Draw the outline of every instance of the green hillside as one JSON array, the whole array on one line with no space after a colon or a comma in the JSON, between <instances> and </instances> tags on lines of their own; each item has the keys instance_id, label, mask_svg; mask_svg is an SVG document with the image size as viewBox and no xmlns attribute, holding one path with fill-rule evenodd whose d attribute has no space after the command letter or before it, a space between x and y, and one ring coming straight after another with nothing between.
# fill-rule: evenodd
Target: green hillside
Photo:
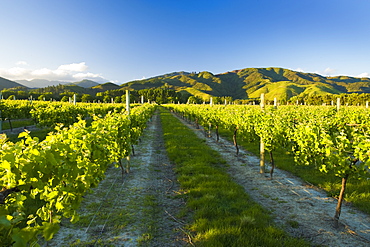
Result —
<instances>
[{"instance_id":1,"label":"green hillside","mask_svg":"<svg viewBox=\"0 0 370 247\"><path fill-rule=\"evenodd\" d=\"M275 97L279 100L286 100L294 96L301 96L333 94L348 93L370 93L370 78L359 78L343 76L333 77L326 77L312 73L304 73L281 68L247 68L215 75L209 72L191 73L181 72L164 75L142 80L137 80L120 85L126 89L133 89L138 90L148 88L162 87L164 86L185 94L194 95L206 100L213 96L230 96L236 99L258 98L261 93L265 93L266 100L271 100Z\"/></svg>"},{"instance_id":2,"label":"green hillside","mask_svg":"<svg viewBox=\"0 0 370 247\"><path fill-rule=\"evenodd\" d=\"M87 80L68 85L51 86L34 90L22 88L18 90L30 90L34 93L45 93L49 92L61 94L73 92L77 93L94 95L104 92L114 97L120 94L114 91L124 92L126 89L131 90L139 90L153 88L165 88L174 90L182 94L186 98L189 96L196 96L203 100L208 101L210 97L231 97L234 99L252 99L259 98L261 93L265 93L265 98L270 101L276 98L281 101L285 101L293 97L304 98L320 96L329 94L356 93L370 93L370 78L360 78L345 76L326 77L313 73L303 73L287 69L270 67L272 68L248 68L226 72L219 74L213 74L207 71L190 73L182 71L170 73L153 77L148 79L138 80L125 83L119 86L112 83L99 84L95 82ZM20 84L0 77L0 89L20 87Z\"/></svg>"},{"instance_id":3,"label":"green hillside","mask_svg":"<svg viewBox=\"0 0 370 247\"><path fill-rule=\"evenodd\" d=\"M43 88L32 89L31 88L30 93L40 94L51 93L57 94L70 93L89 94L95 94L96 91L90 88L85 88L77 85L71 84L69 85L64 85L50 86Z\"/></svg>"},{"instance_id":4,"label":"green hillside","mask_svg":"<svg viewBox=\"0 0 370 247\"><path fill-rule=\"evenodd\" d=\"M91 89L92 89L99 92L103 92L109 90L114 90L121 89L121 87L113 83L109 82L103 84L99 84L95 86L91 87Z\"/></svg>"},{"instance_id":5,"label":"green hillside","mask_svg":"<svg viewBox=\"0 0 370 247\"><path fill-rule=\"evenodd\" d=\"M72 84L85 88L90 88L96 86L97 86L100 84L96 82L90 80L84 79L84 80L77 82L72 83Z\"/></svg>"},{"instance_id":6,"label":"green hillside","mask_svg":"<svg viewBox=\"0 0 370 247\"><path fill-rule=\"evenodd\" d=\"M8 88L25 87L25 86L13 81L0 77L0 90L2 90Z\"/></svg>"}]
</instances>

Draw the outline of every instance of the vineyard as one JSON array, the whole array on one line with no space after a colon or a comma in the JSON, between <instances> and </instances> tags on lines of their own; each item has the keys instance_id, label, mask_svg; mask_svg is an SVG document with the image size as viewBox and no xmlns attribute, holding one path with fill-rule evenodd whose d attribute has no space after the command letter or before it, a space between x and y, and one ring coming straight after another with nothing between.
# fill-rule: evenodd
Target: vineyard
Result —
<instances>
[{"instance_id":1,"label":"vineyard","mask_svg":"<svg viewBox=\"0 0 370 247\"><path fill-rule=\"evenodd\" d=\"M23 132L18 136L23 139L17 143L7 142L4 135L1 141L1 188L1 238L2 244L9 245L13 242L20 247L35 240L41 232L46 240L51 239L59 227L59 223L62 217L71 218L72 223L78 220L77 210L84 194L92 187L96 187L103 178L107 167L114 162L122 168L122 173L130 167L124 168L122 160L129 156L132 151L132 145L136 143L155 106L145 105L133 109L130 115L125 114L121 106L114 109L110 107L101 108L59 105L48 105L42 104L35 106L27 104L19 105L11 105L10 109L2 111L4 115L22 118L29 114L41 125L45 126L58 124L52 132L42 141L31 137L27 131ZM90 113L93 121L88 125L85 119L88 112ZM25 109L32 108L28 113Z\"/></svg>"},{"instance_id":2,"label":"vineyard","mask_svg":"<svg viewBox=\"0 0 370 247\"><path fill-rule=\"evenodd\" d=\"M19 134L19 141L8 141L4 134L1 139L0 166L1 179L0 206L0 241L5 246L26 246L31 243L36 244L42 235L45 240L51 240L58 231L64 218L77 223L80 217L78 211L85 196L104 180L106 172L112 165L119 169L121 178L128 174L137 149L138 156L143 155L139 141L157 106L149 104L132 105L129 113L126 104L95 104L81 103L74 105L69 103L16 101L3 101L0 105L2 119L9 122L10 129L12 120L21 119L31 119L37 126L51 129L43 141L26 131ZM255 174L248 174L271 184L282 176L279 167L293 172L306 179L295 171L296 167L316 177L311 181L319 186L330 182L336 191L331 193L338 198L336 208L332 211L333 229L341 229L342 206L344 199L353 203L356 207L369 214L370 188L370 135L370 110L364 107L302 106L267 106L217 105L191 105L169 104L166 108L191 124L195 132L206 140L214 139L216 144L226 143L225 138L232 142L234 151L229 151L224 158L229 165L233 162L237 163L246 156L255 156L244 153L246 148L258 156ZM279 230L261 230L270 227L268 219L261 228L254 220L265 218L265 212L255 208L253 213L237 209L250 207L243 204L255 205L237 188L230 184L226 188L238 191L234 206L228 206L222 200L215 204L215 209L220 203L227 215L218 216L226 222L218 229L217 217L205 212L195 225L188 224L188 230L181 228L188 242L212 247L216 243L225 246L237 246L250 242L250 246L258 246L258 240L268 246L306 246L299 240L290 239ZM210 180L212 176L221 176L218 170L197 179L194 175L213 170L209 164L203 164L192 168L183 165L175 170L182 189L188 193L189 214L194 213L194 218L199 217L200 201L191 201L193 193L200 198L223 198L222 186L216 185L218 195L203 194L190 184L194 180L198 179L197 185L206 177ZM189 134L183 134L176 144L165 144L170 161L178 165L193 157L200 159L203 148L196 146L195 139L185 148ZM237 238L231 229L238 221L245 222L239 226L240 235L250 231L252 224L256 235L254 240L241 239L230 242L230 238ZM173 119L163 123L165 141L169 142L177 126L167 129ZM280 156L290 156L293 165L282 164ZM214 240L207 240L211 231L222 231ZM259 236L270 235L279 241L279 245L271 240ZM361 236L369 242L369 227ZM191 149L202 149L199 153L189 155ZM243 179L239 176L236 180L241 184ZM201 227L200 221L209 222ZM290 220L292 225L301 222ZM215 229L203 228L207 225Z\"/></svg>"},{"instance_id":3,"label":"vineyard","mask_svg":"<svg viewBox=\"0 0 370 247\"><path fill-rule=\"evenodd\" d=\"M239 151L237 140L238 135L251 142L260 140L260 159L261 173L265 173L265 151L269 154L271 166L270 174L272 178L275 165L273 152L279 149L292 150L296 164L310 166L324 173L330 173L342 179L342 186L334 218L337 225L348 179L365 179L370 177L370 137L369 133L370 113L367 108L355 107L338 108L332 107L288 106L264 108L248 106L202 106L172 105L171 108L186 118L207 127L209 132L214 127L217 137L219 127L233 131L233 139L237 155ZM370 199L368 195L363 203Z\"/></svg>"}]
</instances>

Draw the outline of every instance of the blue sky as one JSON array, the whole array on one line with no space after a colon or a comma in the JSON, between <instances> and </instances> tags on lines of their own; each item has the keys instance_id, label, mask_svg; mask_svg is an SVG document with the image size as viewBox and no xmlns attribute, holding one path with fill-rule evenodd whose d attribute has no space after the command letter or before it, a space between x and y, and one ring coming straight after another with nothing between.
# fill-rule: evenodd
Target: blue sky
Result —
<instances>
[{"instance_id":1,"label":"blue sky","mask_svg":"<svg viewBox=\"0 0 370 247\"><path fill-rule=\"evenodd\" d=\"M86 78L101 82L111 81L120 84L137 79L141 79L177 71L209 71L215 74L238 69L253 67L279 67L317 73L324 75L342 75L370 77L370 0L260 0L256 1L240 0L116 0L72 0L0 0L0 76L13 80L42 78L51 80L78 81Z\"/></svg>"}]
</instances>

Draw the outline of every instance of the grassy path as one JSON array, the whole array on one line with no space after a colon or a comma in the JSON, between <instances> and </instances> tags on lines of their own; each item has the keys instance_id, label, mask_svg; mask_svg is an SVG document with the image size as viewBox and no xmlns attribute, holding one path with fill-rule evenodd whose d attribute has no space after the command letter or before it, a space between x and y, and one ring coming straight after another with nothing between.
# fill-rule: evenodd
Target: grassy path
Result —
<instances>
[{"instance_id":1,"label":"grassy path","mask_svg":"<svg viewBox=\"0 0 370 247\"><path fill-rule=\"evenodd\" d=\"M179 181L187 202L187 214L194 214L188 227L193 233L193 242L198 246L309 246L305 241L290 237L283 231L274 226L271 218L263 208L249 198L242 187L233 181L226 171L228 166L218 153L209 147L204 140L199 139L194 132L184 125L170 113L162 109L161 116L163 124L164 136L168 155L171 161L175 163Z\"/></svg>"},{"instance_id":2,"label":"grassy path","mask_svg":"<svg viewBox=\"0 0 370 247\"><path fill-rule=\"evenodd\" d=\"M235 149L233 143L222 138L217 142L213 132L212 138L205 137L203 128L197 129L186 121L180 120L187 126L204 142L222 155L229 165L227 171L237 183L241 185L248 194L250 196L267 210L280 229L284 229L293 236L301 237L307 239L313 246L338 246L342 247L363 246L369 246L370 242L370 216L363 213L355 209L349 205L345 205L342 211L339 229L334 227L333 214L336 204L335 199L327 196L325 192L305 182L288 172L276 169L274 179L271 180L269 174L259 175L259 158L253 155L250 152L240 149L240 155L235 155Z\"/></svg>"}]
</instances>

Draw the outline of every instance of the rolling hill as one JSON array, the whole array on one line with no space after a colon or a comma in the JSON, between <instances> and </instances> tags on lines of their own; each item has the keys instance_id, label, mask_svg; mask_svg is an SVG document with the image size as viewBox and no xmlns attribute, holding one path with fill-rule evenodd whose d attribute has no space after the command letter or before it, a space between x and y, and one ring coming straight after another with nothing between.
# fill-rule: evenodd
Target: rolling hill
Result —
<instances>
[{"instance_id":1,"label":"rolling hill","mask_svg":"<svg viewBox=\"0 0 370 247\"><path fill-rule=\"evenodd\" d=\"M16 82L21 84L29 88L42 88L48 86L56 86L61 84L63 85L68 83L69 82L53 81L42 79L33 79L31 80L16 80Z\"/></svg>"},{"instance_id":2,"label":"rolling hill","mask_svg":"<svg viewBox=\"0 0 370 247\"><path fill-rule=\"evenodd\" d=\"M88 88L99 85L99 83L95 82L94 81L85 79L81 81L75 82L54 81L53 81L42 79L34 79L29 81L27 80L19 80L15 81L27 87L32 88L43 88L47 86L67 85L76 85L84 88Z\"/></svg>"},{"instance_id":3,"label":"rolling hill","mask_svg":"<svg viewBox=\"0 0 370 247\"><path fill-rule=\"evenodd\" d=\"M28 81L24 80L20 80L20 82L24 81L28 85L32 85L31 87L27 87L23 84L20 84L16 82L0 77L0 90L7 89L17 91L21 90L28 91L38 93L42 93L51 92L59 94L67 92L70 92L82 94L87 94L94 95L99 92L104 92L110 90L117 90L122 88L114 83L109 82L101 84L90 80L84 80L77 82L71 83L63 82L65 83L59 82L59 84L54 85L53 81L43 80L40 79ZM41 82L45 84L51 83L51 85L44 87L34 87Z\"/></svg>"},{"instance_id":4,"label":"rolling hill","mask_svg":"<svg viewBox=\"0 0 370 247\"><path fill-rule=\"evenodd\" d=\"M77 82L70 83L69 85L75 85L85 88L89 88L94 87L100 85L100 84L91 80L84 79L84 80Z\"/></svg>"},{"instance_id":5,"label":"rolling hill","mask_svg":"<svg viewBox=\"0 0 370 247\"><path fill-rule=\"evenodd\" d=\"M93 89L99 92L102 92L110 90L116 90L121 89L121 87L113 83L109 82L103 84L99 84L95 86L91 87L91 89Z\"/></svg>"},{"instance_id":6,"label":"rolling hill","mask_svg":"<svg viewBox=\"0 0 370 247\"><path fill-rule=\"evenodd\" d=\"M169 88L188 96L197 96L205 100L214 97L230 96L234 99L251 99L260 97L260 93L265 93L265 98L272 101L275 96L279 100L287 100L294 96L302 97L316 95L336 94L347 93L370 93L370 78L360 78L345 76L326 77L313 73L306 73L280 68L270 67L272 68L248 68L231 71L215 75L207 71L190 73L182 71L165 74L146 79L133 81L125 83L119 86L109 82L103 84L99 84L93 81L85 80L78 82L44 88L40 88L42 92L50 90L55 91L57 86L58 91L67 91L94 95L98 92L104 92L110 90L137 90L162 87ZM0 77L0 90L7 88L12 88L24 86L16 82Z\"/></svg>"},{"instance_id":7,"label":"rolling hill","mask_svg":"<svg viewBox=\"0 0 370 247\"><path fill-rule=\"evenodd\" d=\"M6 89L7 88L24 87L25 87L25 86L16 82L0 77L0 90Z\"/></svg>"},{"instance_id":8,"label":"rolling hill","mask_svg":"<svg viewBox=\"0 0 370 247\"><path fill-rule=\"evenodd\" d=\"M261 93L265 93L266 99L271 100L275 97L279 100L286 100L294 96L333 94L348 93L370 93L370 78L359 78L344 76L330 77L326 77L313 73L304 73L282 68L272 68L249 68L227 72L215 75L209 72L191 73L181 72L168 74L147 79L129 82L121 85L123 88L130 89L141 90L139 89L158 87L164 86L189 95L198 96L206 100L213 96L230 96L236 99L258 98Z\"/></svg>"}]
</instances>

